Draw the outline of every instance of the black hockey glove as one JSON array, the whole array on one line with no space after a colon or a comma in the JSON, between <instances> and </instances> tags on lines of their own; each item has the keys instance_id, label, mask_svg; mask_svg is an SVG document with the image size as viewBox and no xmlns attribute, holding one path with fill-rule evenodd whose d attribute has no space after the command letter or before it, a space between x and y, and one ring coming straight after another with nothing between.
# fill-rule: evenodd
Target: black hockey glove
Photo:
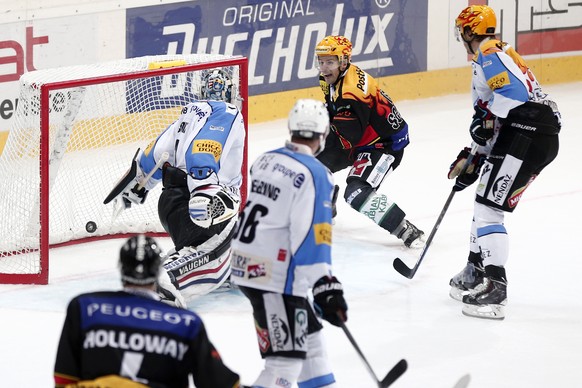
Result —
<instances>
[{"instance_id":1,"label":"black hockey glove","mask_svg":"<svg viewBox=\"0 0 582 388\"><path fill-rule=\"evenodd\" d=\"M142 204L145 202L148 192L144 187L138 190L139 184L136 183L134 187L127 191L123 192L122 197L125 208L130 208L132 204Z\"/></svg>"},{"instance_id":2,"label":"black hockey glove","mask_svg":"<svg viewBox=\"0 0 582 388\"><path fill-rule=\"evenodd\" d=\"M456 181L453 190L460 191L471 185L478 179L481 167L486 158L483 154L476 153L471 162L467 167L465 171L463 171L468 158L469 158L471 149L467 147L460 151L455 161L450 166L448 178L453 180L456 176Z\"/></svg>"},{"instance_id":3,"label":"black hockey glove","mask_svg":"<svg viewBox=\"0 0 582 388\"><path fill-rule=\"evenodd\" d=\"M343 296L343 285L334 277L324 276L315 283L313 288L314 304L315 309L322 317L324 319L333 325L340 326L340 322L344 322L347 321L347 304Z\"/></svg>"},{"instance_id":4,"label":"black hockey glove","mask_svg":"<svg viewBox=\"0 0 582 388\"><path fill-rule=\"evenodd\" d=\"M492 138L494 134L495 117L489 110L487 106L487 102L483 102L479 99L474 107L475 113L473 116L473 120L470 126L470 134L474 142L481 146L485 146L488 140Z\"/></svg>"}]
</instances>

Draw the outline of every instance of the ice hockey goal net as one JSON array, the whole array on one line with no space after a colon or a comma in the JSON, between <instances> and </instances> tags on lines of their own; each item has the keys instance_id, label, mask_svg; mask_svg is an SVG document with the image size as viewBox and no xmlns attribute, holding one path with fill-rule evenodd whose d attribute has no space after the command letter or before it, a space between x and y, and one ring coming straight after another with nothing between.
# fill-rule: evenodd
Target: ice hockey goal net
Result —
<instances>
[{"instance_id":1,"label":"ice hockey goal net","mask_svg":"<svg viewBox=\"0 0 582 388\"><path fill-rule=\"evenodd\" d=\"M211 69L221 68L233 81L232 102L240 107L247 125L248 107L248 90L247 59L243 57L206 54L180 56L155 56L135 58L106 63L41 70L24 74L20 81L20 94L14 122L0 159L0 283L22 283L47 284L49 271L49 248L63 245L144 232L155 234L164 232L157 215L157 198L161 191L160 185L150 192L145 203L127 210L113 220L113 205L103 205L105 197L128 168L137 148L143 148L179 116L180 108L200 96L203 76ZM241 192L246 193L246 172L244 180ZM246 151L243 172L246 167Z\"/></svg>"}]
</instances>

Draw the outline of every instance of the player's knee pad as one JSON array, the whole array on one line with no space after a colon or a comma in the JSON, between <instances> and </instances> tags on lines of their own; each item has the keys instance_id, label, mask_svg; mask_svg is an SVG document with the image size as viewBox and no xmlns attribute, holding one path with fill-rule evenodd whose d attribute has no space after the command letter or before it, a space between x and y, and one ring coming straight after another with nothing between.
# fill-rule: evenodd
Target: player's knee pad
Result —
<instances>
[{"instance_id":1,"label":"player's knee pad","mask_svg":"<svg viewBox=\"0 0 582 388\"><path fill-rule=\"evenodd\" d=\"M323 336L321 331L316 332L308 335L308 349L298 381L298 386L300 387L304 386L329 387L335 386L335 378L332 372L332 368L327 355Z\"/></svg>"},{"instance_id":2,"label":"player's knee pad","mask_svg":"<svg viewBox=\"0 0 582 388\"><path fill-rule=\"evenodd\" d=\"M358 180L350 180L346 188L345 195L346 202L353 208L359 212L365 215L383 228L390 232L393 233L404 219L405 213L393 202L388 199L386 195L377 193L369 184Z\"/></svg>"},{"instance_id":3,"label":"player's knee pad","mask_svg":"<svg viewBox=\"0 0 582 388\"><path fill-rule=\"evenodd\" d=\"M265 366L252 386L261 387L280 387L292 386L297 380L302 368L303 360L298 358L281 357L275 356L270 356L265 359Z\"/></svg>"},{"instance_id":4,"label":"player's knee pad","mask_svg":"<svg viewBox=\"0 0 582 388\"><path fill-rule=\"evenodd\" d=\"M375 193L375 190L367 183L361 180L355 179L350 179L347 183L344 193L344 198L347 203L354 209L359 210L366 201L370 195Z\"/></svg>"}]
</instances>

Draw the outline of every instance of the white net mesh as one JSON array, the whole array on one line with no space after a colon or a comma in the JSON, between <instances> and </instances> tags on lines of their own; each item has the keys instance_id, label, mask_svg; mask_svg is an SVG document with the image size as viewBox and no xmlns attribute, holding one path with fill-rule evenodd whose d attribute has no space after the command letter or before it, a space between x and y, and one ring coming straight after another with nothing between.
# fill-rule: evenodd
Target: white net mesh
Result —
<instances>
[{"instance_id":1,"label":"white net mesh","mask_svg":"<svg viewBox=\"0 0 582 388\"><path fill-rule=\"evenodd\" d=\"M143 148L178 117L181 107L195 99L201 98L202 80L209 70L184 71L191 64L208 63L208 69L214 68L213 62L237 58L219 55L196 54L188 56L157 56L136 58L107 63L36 71L24 74L21 78L21 89L14 122L0 160L0 279L2 274L37 273L41 271L39 249L40 227L39 214L48 212L40 206L41 175L49 172L40 170L41 139L40 120L40 85L63 82L62 87L50 91L48 104L42 108L49 109L48 153L50 162L49 187L49 227L48 234L51 245L92 237L137 232L163 232L157 213L157 200L161 190L159 186L150 192L145 204L128 209L112 222L113 204L104 205L103 200L128 168L138 147ZM245 102L241 96L240 66L223 64L219 67L232 77L232 102L240 106ZM164 75L156 75L157 70L147 70L153 65L165 64ZM86 230L89 222L95 223L97 227L93 233ZM92 79L81 86L69 81Z\"/></svg>"}]
</instances>

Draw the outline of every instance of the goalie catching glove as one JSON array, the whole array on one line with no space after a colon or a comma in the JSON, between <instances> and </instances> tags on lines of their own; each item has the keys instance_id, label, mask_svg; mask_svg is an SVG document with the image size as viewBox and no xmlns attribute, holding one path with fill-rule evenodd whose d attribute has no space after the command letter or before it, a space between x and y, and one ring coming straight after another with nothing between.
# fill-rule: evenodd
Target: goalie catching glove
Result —
<instances>
[{"instance_id":1,"label":"goalie catching glove","mask_svg":"<svg viewBox=\"0 0 582 388\"><path fill-rule=\"evenodd\" d=\"M343 285L334 277L324 276L315 283L313 288L314 306L316 310L322 317L324 319L333 325L340 326L340 323L347 321L347 304L343 296Z\"/></svg>"},{"instance_id":2,"label":"goalie catching glove","mask_svg":"<svg viewBox=\"0 0 582 388\"><path fill-rule=\"evenodd\" d=\"M240 199L230 191L230 189L224 186L211 184L199 187L192 191L189 203L189 211L190 217L195 224L203 228L209 228L210 226L218 224L228 220L238 214L240 203Z\"/></svg>"},{"instance_id":3,"label":"goalie catching glove","mask_svg":"<svg viewBox=\"0 0 582 388\"><path fill-rule=\"evenodd\" d=\"M469 165L464 169L468 159L471 155L471 148L466 147L460 151L455 161L450 166L448 178L453 180L456 176L456 181L453 190L460 191L473 184L479 177L480 169L486 158L486 156L482 154L476 153L473 157Z\"/></svg>"},{"instance_id":4,"label":"goalie catching glove","mask_svg":"<svg viewBox=\"0 0 582 388\"><path fill-rule=\"evenodd\" d=\"M485 146L488 140L492 138L494 134L495 116L488 110L488 103L478 100L474 107L475 113L473 116L473 120L470 126L470 135L475 143L481 146Z\"/></svg>"}]
</instances>

